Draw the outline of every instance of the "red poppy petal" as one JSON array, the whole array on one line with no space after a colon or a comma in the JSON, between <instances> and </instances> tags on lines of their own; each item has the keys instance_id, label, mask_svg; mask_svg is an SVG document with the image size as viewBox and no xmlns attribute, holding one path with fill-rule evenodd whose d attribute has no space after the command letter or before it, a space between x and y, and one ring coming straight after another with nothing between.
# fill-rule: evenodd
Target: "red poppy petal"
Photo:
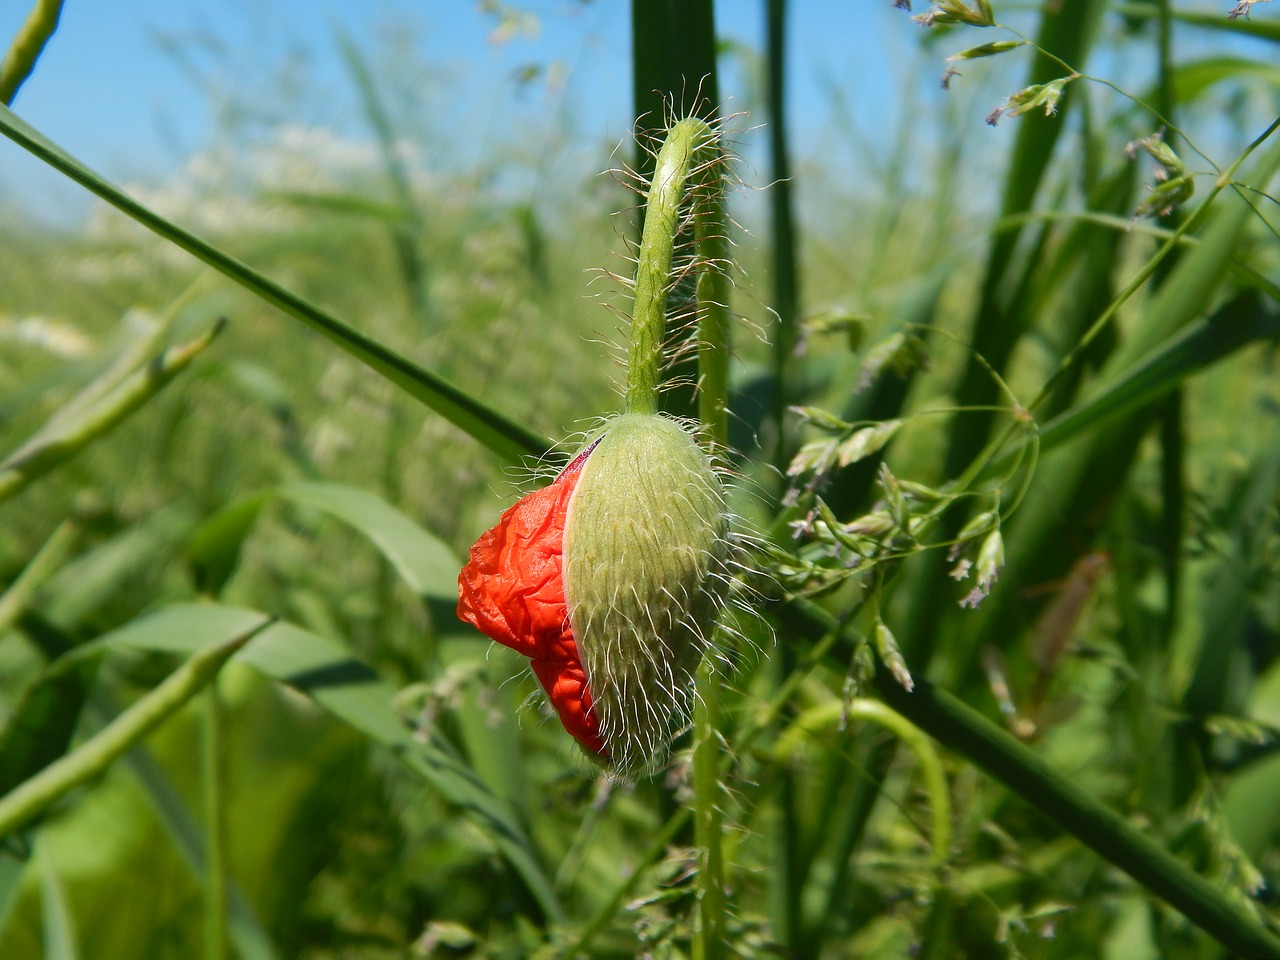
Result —
<instances>
[{"instance_id":1,"label":"red poppy petal","mask_svg":"<svg viewBox=\"0 0 1280 960\"><path fill-rule=\"evenodd\" d=\"M471 548L469 562L460 573L457 615L497 641L532 659L533 670L551 699L566 730L597 755L606 753L593 715L585 677L569 622L562 576L564 528L569 502L590 449L579 455L551 485L527 495L503 513L497 525L483 534Z\"/></svg>"},{"instance_id":2,"label":"red poppy petal","mask_svg":"<svg viewBox=\"0 0 1280 960\"><path fill-rule=\"evenodd\" d=\"M585 673L577 657L576 649L571 660L553 660L534 659L531 664L533 671L548 694L566 731L576 738L588 750L600 756L608 755L597 721L591 710L592 702L587 686ZM568 637L568 644L573 645L572 637Z\"/></svg>"}]
</instances>

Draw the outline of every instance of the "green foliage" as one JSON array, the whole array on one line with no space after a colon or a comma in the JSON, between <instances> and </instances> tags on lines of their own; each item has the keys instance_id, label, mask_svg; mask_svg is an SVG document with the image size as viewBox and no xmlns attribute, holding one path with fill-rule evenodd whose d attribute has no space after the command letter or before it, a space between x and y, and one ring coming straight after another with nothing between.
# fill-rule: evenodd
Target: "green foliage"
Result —
<instances>
[{"instance_id":1,"label":"green foliage","mask_svg":"<svg viewBox=\"0 0 1280 960\"><path fill-rule=\"evenodd\" d=\"M410 122L375 57L344 35L337 42L377 149L358 172L203 196L181 213L127 195L0 107L0 131L159 235L127 231L115 213L84 237L7 230L0 238L0 444L0 957L476 957L1205 957L1275 954L1280 918L1268 893L1280 886L1280 399L1274 369L1277 334L1276 125L1213 98L1275 100L1275 64L1233 49L1176 59L1168 31L1280 41L1267 6L1212 18L1156 4L938 3L919 18L942 37L924 42L957 97L982 72L1003 90L1007 159L960 148L986 108L952 121L910 109L875 149L878 171L852 184L820 162L787 163L784 4L774 0L768 55L772 169L790 180L754 238L726 228L720 152L694 170L710 218L688 217L689 264L644 281L653 336L639 393L650 396L681 320L702 326L663 380L663 403L693 413L679 381L700 381L704 433L721 440L728 397L732 505L755 542L714 645L727 667L698 673L695 729L676 740L676 760L651 781L614 782L579 760L517 659L453 617L458 559L497 512L509 467L617 405L596 311L584 307L581 269L616 244L608 216L631 201L561 173L542 203L502 199L487 186L524 162L515 142L477 175L422 181L396 147ZM695 108L719 148L711 4L635 4L636 102ZM56 5L41 3L0 76L26 76L56 20ZM1121 57L1151 57L1153 89L1122 94L1100 72ZM767 329L773 345L738 333L726 383L730 310ZM661 226L681 239L681 200ZM820 200L793 210L791 186ZM521 11L485 4L505 24Z\"/></svg>"}]
</instances>

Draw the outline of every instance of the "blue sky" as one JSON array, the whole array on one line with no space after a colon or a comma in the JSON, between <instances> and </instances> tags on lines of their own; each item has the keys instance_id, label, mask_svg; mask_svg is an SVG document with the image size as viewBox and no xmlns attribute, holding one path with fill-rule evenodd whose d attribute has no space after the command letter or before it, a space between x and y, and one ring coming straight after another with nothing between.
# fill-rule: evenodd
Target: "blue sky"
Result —
<instances>
[{"instance_id":1,"label":"blue sky","mask_svg":"<svg viewBox=\"0 0 1280 960\"><path fill-rule=\"evenodd\" d=\"M630 126L629 2L619 0L516 0L507 6L532 14L538 27L495 40L496 21L473 0L76 0L67 4L58 32L13 107L21 116L80 159L118 182L171 178L190 155L208 147L230 112L330 128L351 139L370 137L334 37L344 31L368 56L388 57L400 44L423 77L419 93L425 129L434 130L460 166L498 154L516 131L529 153L553 152L567 135L592 146L624 141ZM1025 56L1018 54L968 64L953 93L942 95L937 83L946 54L994 38L975 30L957 31L923 52L925 32L887 0L794 0L790 5L790 94L793 148L801 164L810 155L836 166L872 155L916 97L934 106L947 99L978 148L1004 149L1016 126L984 127L982 118L1025 74ZM5 142L0 142L0 204L18 204L55 221L72 222L89 206L84 194ZM725 58L721 89L731 111L751 106L753 81L745 65L764 44L763 0L719 0L717 30L744 53ZM29 6L24 0L0 3L0 44L15 33ZM529 62L552 69L535 83L521 86L513 77ZM1187 6L1225 14L1227 0L1187 0ZM1227 41L1217 33L1210 39L1221 49ZM381 82L388 65L375 66Z\"/></svg>"},{"instance_id":2,"label":"blue sky","mask_svg":"<svg viewBox=\"0 0 1280 960\"><path fill-rule=\"evenodd\" d=\"M561 136L566 115L577 134L597 142L622 141L630 125L629 4L618 0L526 0L510 6L536 15L537 29L494 40L497 20L468 0L121 0L67 3L59 29L13 108L29 122L93 168L118 181L172 176L187 155L206 146L217 128L219 111L235 104L290 99L280 87L297 82L307 90L292 100L302 122L358 126L355 97L334 38L343 30L367 53L387 50L394 35L408 37L420 61L434 66L439 90L423 97L426 109L437 109L463 145L481 152L515 128L536 136ZM916 45L919 29L887 2L793 3L793 108L797 132L819 129L830 121L827 94L832 86L855 92L869 112L883 112L898 69ZM74 186L63 184L7 143L0 143L0 201L17 202L56 218L85 204ZM719 3L717 29L747 50L759 50L764 43L763 1ZM721 87L733 110L742 107L745 81L741 58L731 60ZM26 13L27 3L0 4L0 37L11 37ZM513 77L528 62L554 67L554 78L522 87Z\"/></svg>"}]
</instances>

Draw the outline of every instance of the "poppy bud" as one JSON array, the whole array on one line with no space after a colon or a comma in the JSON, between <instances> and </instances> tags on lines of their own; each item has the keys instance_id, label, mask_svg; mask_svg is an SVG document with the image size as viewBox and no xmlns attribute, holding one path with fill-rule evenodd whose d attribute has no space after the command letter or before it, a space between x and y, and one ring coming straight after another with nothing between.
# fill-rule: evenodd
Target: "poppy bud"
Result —
<instances>
[{"instance_id":1,"label":"poppy bud","mask_svg":"<svg viewBox=\"0 0 1280 960\"><path fill-rule=\"evenodd\" d=\"M694 676L723 603L728 526L722 487L706 455L678 423L660 416L630 414L616 417L550 486L528 495L504 513L497 526L479 538L460 577L459 617L527 657L566 728L592 756L623 772L652 769L664 760L672 737L687 720L693 696Z\"/></svg>"}]
</instances>

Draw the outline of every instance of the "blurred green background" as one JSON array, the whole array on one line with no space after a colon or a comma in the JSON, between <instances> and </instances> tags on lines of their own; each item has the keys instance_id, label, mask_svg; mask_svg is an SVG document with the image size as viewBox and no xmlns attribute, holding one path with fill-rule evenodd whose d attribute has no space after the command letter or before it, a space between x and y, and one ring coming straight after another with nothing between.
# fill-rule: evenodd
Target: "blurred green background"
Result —
<instances>
[{"instance_id":1,"label":"blurred green background","mask_svg":"<svg viewBox=\"0 0 1280 960\"><path fill-rule=\"evenodd\" d=\"M217 683L92 781L5 836L0 847L0 959L68 957L513 957L654 956L1212 958L1233 955L961 754L943 751L953 841L941 865L929 847L937 797L922 790L915 757L877 726L837 722L867 654L799 626L785 599L806 595L865 635L883 618L912 671L949 690L1171 850L1263 930L1276 931L1280 866L1280 408L1274 134L1269 131L1235 175L1248 189L1213 192L1215 181L1280 113L1277 12L1261 5L1248 20L1191 4L1086 2L995 11L1066 64L1022 48L959 65L948 92L938 85L952 53L1012 34L963 26L920 28L901 10L774 2L716 6L718 91L739 185L733 192L735 506L770 548L750 560L770 577L728 648L720 698L729 925L725 944L700 944L687 752L653 782L613 783L575 754L520 658L456 622L450 590L468 546L531 481L531 464L513 467L342 351L102 204L89 207L9 142L0 152L0 457L97 409L167 346L191 343L226 316L220 336L113 430L83 429L90 443L0 502L0 793L8 792L155 687L231 607L280 618L269 652L227 665ZM618 407L628 262L638 199L619 170L638 161L629 133L647 87L630 60L657 68L711 4L691 4L645 34L616 3L335 6L324 18L292 5L132 11L68 9L15 112L144 203L533 431L559 440ZM984 474L919 542L893 541L893 557L863 575L840 540L805 522L819 495L837 525L881 510L889 492L875 467L934 490L961 476L1056 375L1033 416L1043 439L1040 463ZM843 468L786 475L798 448L834 434L783 409L817 407L851 425L905 421L884 451ZM988 598L971 611L944 555L969 517L1000 512L1005 565ZM1136 218L1153 174L1125 145L1171 123L1164 136L1195 177L1194 197L1166 218ZM1073 68L1119 85L1073 78L1056 112L981 122L1006 97ZM73 52L111 46L157 64L94 79ZM916 338L877 374L895 335ZM288 651L322 651L300 669Z\"/></svg>"}]
</instances>

